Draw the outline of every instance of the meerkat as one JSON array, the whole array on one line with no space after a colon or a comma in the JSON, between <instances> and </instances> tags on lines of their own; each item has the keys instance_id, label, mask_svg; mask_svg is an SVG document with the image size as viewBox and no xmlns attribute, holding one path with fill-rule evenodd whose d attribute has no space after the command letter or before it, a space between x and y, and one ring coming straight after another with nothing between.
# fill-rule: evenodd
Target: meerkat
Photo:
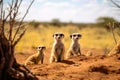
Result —
<instances>
[{"instance_id":1,"label":"meerkat","mask_svg":"<svg viewBox=\"0 0 120 80\"><path fill-rule=\"evenodd\" d=\"M73 56L81 55L80 45L78 41L82 36L82 35L78 33L74 33L70 35L70 37L72 40L72 42L67 52L67 54L66 58L67 60L70 56L74 55Z\"/></svg>"},{"instance_id":2,"label":"meerkat","mask_svg":"<svg viewBox=\"0 0 120 80\"><path fill-rule=\"evenodd\" d=\"M54 40L53 46L52 47L50 59L50 63L55 62L59 62L63 60L64 58L64 54L65 50L64 43L62 41L63 37L64 39L64 34L60 32L57 32L53 34Z\"/></svg>"},{"instance_id":3,"label":"meerkat","mask_svg":"<svg viewBox=\"0 0 120 80\"><path fill-rule=\"evenodd\" d=\"M46 48L45 46L40 46L37 48L38 52L37 53L32 55L28 57L25 63L25 65L29 65L38 64L40 60L42 65L43 64L44 58L44 52Z\"/></svg>"}]
</instances>

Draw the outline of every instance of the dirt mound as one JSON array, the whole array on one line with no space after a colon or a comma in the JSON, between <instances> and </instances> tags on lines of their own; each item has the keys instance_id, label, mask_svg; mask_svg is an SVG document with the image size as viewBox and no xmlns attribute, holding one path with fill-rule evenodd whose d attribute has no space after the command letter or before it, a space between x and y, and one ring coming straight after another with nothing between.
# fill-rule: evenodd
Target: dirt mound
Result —
<instances>
[{"instance_id":1,"label":"dirt mound","mask_svg":"<svg viewBox=\"0 0 120 80\"><path fill-rule=\"evenodd\" d=\"M62 61L63 62L54 63L50 64L47 62L48 60L43 64L33 65L28 66L29 69L32 70L33 74L34 72L40 80L120 80L120 54L112 55L114 56L109 56L101 55L102 53L99 55L91 56L87 57L85 56L81 56L71 57L70 59ZM31 54L16 54L16 55L18 62L24 63L24 60ZM45 59L49 59L49 55L47 56L46 56L47 58ZM97 51L96 49L95 51Z\"/></svg>"}]
</instances>

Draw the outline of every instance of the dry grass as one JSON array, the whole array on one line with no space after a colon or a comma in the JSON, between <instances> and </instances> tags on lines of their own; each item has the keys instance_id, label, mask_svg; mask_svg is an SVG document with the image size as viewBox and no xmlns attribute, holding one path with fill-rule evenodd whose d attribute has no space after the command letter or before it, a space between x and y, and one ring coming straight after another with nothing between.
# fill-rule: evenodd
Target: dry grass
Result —
<instances>
[{"instance_id":1,"label":"dry grass","mask_svg":"<svg viewBox=\"0 0 120 80\"><path fill-rule=\"evenodd\" d=\"M112 34L112 33L106 31L105 29L101 28L89 28L91 27L83 28L81 29L75 26L68 26L58 27L50 26L46 27L40 26L36 29L30 27L29 26L27 31L26 33L22 39L21 40L16 47L16 52L27 52L27 50L29 54L29 51L35 47L37 47L39 45L44 45L48 48L51 48L53 43L53 41L54 41L52 36L54 32L63 32L65 34L65 38L63 40L64 44L65 42L65 47L68 48L71 42L69 35L74 32L78 32L82 34L82 38L80 39L81 47L82 48L92 48L103 49L108 48L106 49L111 49L115 44ZM118 36L116 36L117 38L118 40Z\"/></svg>"}]
</instances>

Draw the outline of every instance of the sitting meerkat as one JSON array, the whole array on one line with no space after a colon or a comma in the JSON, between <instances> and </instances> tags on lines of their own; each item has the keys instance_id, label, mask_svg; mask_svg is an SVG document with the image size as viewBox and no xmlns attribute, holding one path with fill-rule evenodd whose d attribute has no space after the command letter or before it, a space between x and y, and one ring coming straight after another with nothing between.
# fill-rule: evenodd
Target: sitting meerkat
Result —
<instances>
[{"instance_id":1,"label":"sitting meerkat","mask_svg":"<svg viewBox=\"0 0 120 80\"><path fill-rule=\"evenodd\" d=\"M63 60L64 58L64 56L65 48L63 43L62 40L64 38L64 34L60 32L55 33L53 34L54 40L54 42L52 48L50 59L50 63L55 62L59 62Z\"/></svg>"},{"instance_id":2,"label":"sitting meerkat","mask_svg":"<svg viewBox=\"0 0 120 80\"><path fill-rule=\"evenodd\" d=\"M41 59L41 64L43 64L44 56L44 52L46 48L45 46L40 46L37 48L38 52L37 53L32 55L28 57L25 63L25 65L27 65L38 64L38 63Z\"/></svg>"},{"instance_id":3,"label":"sitting meerkat","mask_svg":"<svg viewBox=\"0 0 120 80\"><path fill-rule=\"evenodd\" d=\"M74 33L70 35L70 37L72 40L72 42L67 52L67 54L66 58L67 60L70 56L74 55L73 56L81 55L80 45L78 41L81 37L82 35L78 33Z\"/></svg>"}]
</instances>

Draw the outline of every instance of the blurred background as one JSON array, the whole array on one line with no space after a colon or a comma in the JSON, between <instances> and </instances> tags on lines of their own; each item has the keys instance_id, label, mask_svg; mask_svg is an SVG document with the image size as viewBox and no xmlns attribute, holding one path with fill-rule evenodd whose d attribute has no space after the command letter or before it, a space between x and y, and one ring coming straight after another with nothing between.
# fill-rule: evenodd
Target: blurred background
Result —
<instances>
[{"instance_id":1,"label":"blurred background","mask_svg":"<svg viewBox=\"0 0 120 80\"><path fill-rule=\"evenodd\" d=\"M116 8L111 1L112 0L35 0L29 12L24 20L24 25L26 26L27 30L27 31L21 40L16 47L16 53L22 52L26 53L30 53L30 51L34 49L39 45L45 45L50 50L54 41L54 40L52 36L54 32L63 32L65 35L63 41L65 44L66 49L68 48L71 42L69 35L75 32L82 34L82 38L79 41L81 45L82 50L83 49L87 48L88 49L93 49L93 48L97 49L101 49L105 50L107 49L109 50L113 48L116 43L115 42L112 32L114 31L114 35L117 42L120 36L120 26L116 24L113 26L114 30L111 30L109 23L119 23L120 19L118 14L119 9ZM25 11L31 1L32 0L23 0L22 4L20 8L18 17L16 20L19 24L20 16L21 18L24 13L25 15ZM12 0L5 0L4 2L6 5L5 9L7 9L7 3L8 3ZM10 25L6 24L6 32L7 30L7 26L9 26Z\"/></svg>"}]
</instances>

